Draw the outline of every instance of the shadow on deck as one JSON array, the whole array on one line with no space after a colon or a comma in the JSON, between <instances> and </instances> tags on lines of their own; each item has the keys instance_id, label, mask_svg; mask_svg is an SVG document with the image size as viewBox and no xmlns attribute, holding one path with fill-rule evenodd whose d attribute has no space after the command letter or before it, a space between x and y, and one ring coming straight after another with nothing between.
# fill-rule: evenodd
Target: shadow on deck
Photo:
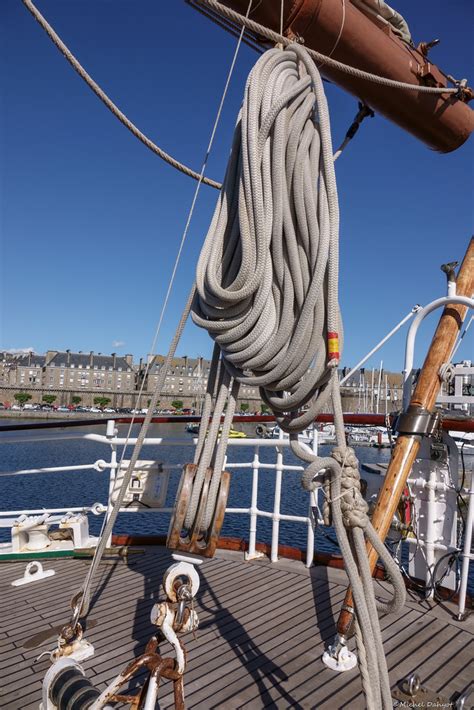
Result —
<instances>
[{"instance_id":1,"label":"shadow on deck","mask_svg":"<svg viewBox=\"0 0 474 710\"><path fill-rule=\"evenodd\" d=\"M186 704L189 709L232 708L304 708L365 710L358 670L336 675L320 662L325 643L335 635L334 619L345 595L345 572L322 567L307 569L299 562L283 560L273 565L264 559L245 564L241 553L220 552L216 558L205 562L200 568L201 584L195 605L201 622L195 640L191 633L183 638L189 655L185 683ZM23 574L25 564L12 563L0 565L1 610L0 649L1 688L0 707L9 710L37 710L40 701L42 679L49 664L48 660L33 661L41 652L54 647L58 627L67 621L70 597L79 589L88 567L84 560L47 560L44 568L57 570L54 577L16 589L10 582ZM162 575L171 560L168 551L152 547L143 554L130 557L130 562L104 562L91 609L87 637L95 645L96 655L83 665L95 686L103 689L133 657L141 653L154 630L149 621L150 610L161 594ZM462 623L454 621L449 606L441 608L410 598L402 614L384 617L381 621L386 652L393 685L411 671L417 671L423 683L448 697L467 688L473 676L473 617ZM160 690L160 709L173 707L171 683L164 682ZM168 656L172 651L163 644L161 653ZM385 594L384 586L377 582L381 597Z\"/></svg>"}]
</instances>

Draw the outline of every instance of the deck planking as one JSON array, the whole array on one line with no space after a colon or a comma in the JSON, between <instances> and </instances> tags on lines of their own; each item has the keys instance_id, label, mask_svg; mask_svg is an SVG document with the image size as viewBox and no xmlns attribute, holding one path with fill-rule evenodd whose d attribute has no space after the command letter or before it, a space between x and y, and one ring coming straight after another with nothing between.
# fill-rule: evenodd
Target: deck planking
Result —
<instances>
[{"instance_id":1,"label":"deck planking","mask_svg":"<svg viewBox=\"0 0 474 710\"><path fill-rule=\"evenodd\" d=\"M326 643L334 634L335 618L345 595L346 579L342 571L319 567L307 570L300 562L284 560L273 565L266 560L244 561L241 553L221 552L200 567L201 585L196 604L201 624L195 637L183 637L189 654L185 683L187 708L198 710L244 708L255 710L266 708L293 708L329 710L336 708L365 709L358 670L338 675L325 668L320 659ZM79 588L89 567L85 560L59 560L45 561L45 568L57 570L54 577L15 589L10 583L24 572L24 563L0 564L1 609L0 614L0 665L3 680L0 695L1 710L32 710L40 704L42 679L50 661L34 662L39 653L54 646L58 626L67 621L70 598ZM128 561L108 562L101 567L90 612L91 625L86 637L95 645L96 656L83 665L94 684L102 690L133 657L139 654L154 631L148 619L152 605L160 598L162 576L171 559L168 551L152 547L144 554L130 557ZM382 617L381 624L392 685L415 669L430 688L449 696L465 689L474 675L472 663L474 626L472 616L465 623L453 622L451 605L437 606L410 598L402 614ZM165 681L160 689L160 709L173 708L172 685ZM52 637L37 648L28 647L36 633L50 629ZM386 597L385 585L378 583L377 593ZM169 655L171 650L163 646L162 654Z\"/></svg>"}]
</instances>

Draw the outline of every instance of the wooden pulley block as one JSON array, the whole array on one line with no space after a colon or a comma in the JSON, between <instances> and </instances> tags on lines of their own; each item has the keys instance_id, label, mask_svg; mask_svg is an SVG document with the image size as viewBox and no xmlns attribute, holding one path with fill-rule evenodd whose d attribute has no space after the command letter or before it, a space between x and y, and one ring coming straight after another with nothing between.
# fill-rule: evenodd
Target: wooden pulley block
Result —
<instances>
[{"instance_id":1,"label":"wooden pulley block","mask_svg":"<svg viewBox=\"0 0 474 710\"><path fill-rule=\"evenodd\" d=\"M184 524L192 493L195 475L198 467L194 464L186 464L183 469L167 539L167 545L169 549L197 554L206 557L214 556L223 522L230 485L230 473L224 471L221 476L215 508L210 527L207 531L202 531L202 522L207 503L210 484L212 476L212 468L207 469L194 522L190 529L185 529Z\"/></svg>"}]
</instances>

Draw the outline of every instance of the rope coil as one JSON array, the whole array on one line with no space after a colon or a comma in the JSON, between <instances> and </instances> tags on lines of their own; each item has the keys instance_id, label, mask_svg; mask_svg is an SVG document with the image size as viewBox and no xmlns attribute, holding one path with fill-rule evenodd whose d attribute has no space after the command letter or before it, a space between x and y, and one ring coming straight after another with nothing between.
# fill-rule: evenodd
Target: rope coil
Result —
<instances>
[{"instance_id":1,"label":"rope coil","mask_svg":"<svg viewBox=\"0 0 474 710\"><path fill-rule=\"evenodd\" d=\"M260 396L276 412L279 423L287 431L300 430L312 422L329 397L329 377L336 366L343 340L338 301L338 203L328 109L321 77L305 49L294 44L285 50L271 49L256 63L248 78L234 134L232 149L223 185L197 267L196 291L191 314L194 322L207 330L215 342L214 358L195 460L198 470L185 523L190 527L194 523L206 471L211 463L214 470L203 527L207 527L212 517L233 410L241 382L260 387ZM219 355L222 365L213 420L207 428ZM225 402L228 408L218 442L219 426Z\"/></svg>"}]
</instances>

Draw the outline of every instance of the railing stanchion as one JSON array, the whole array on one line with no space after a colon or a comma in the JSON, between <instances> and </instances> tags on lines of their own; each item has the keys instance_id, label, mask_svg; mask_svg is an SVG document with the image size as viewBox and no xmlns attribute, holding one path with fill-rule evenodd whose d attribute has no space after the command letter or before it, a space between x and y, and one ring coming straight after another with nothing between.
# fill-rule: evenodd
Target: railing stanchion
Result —
<instances>
[{"instance_id":1,"label":"railing stanchion","mask_svg":"<svg viewBox=\"0 0 474 710\"><path fill-rule=\"evenodd\" d=\"M473 558L471 551L472 536L474 524L474 471L471 471L471 480L469 492L469 500L467 517L464 540L463 546L461 572L461 579L459 592L458 611L458 620L463 620L465 616L465 610L469 570L470 562Z\"/></svg>"},{"instance_id":2,"label":"railing stanchion","mask_svg":"<svg viewBox=\"0 0 474 710\"><path fill-rule=\"evenodd\" d=\"M258 509L258 488L260 463L259 456L259 446L255 446L252 467L252 484L251 499L250 516L249 539L249 546L248 551L245 557L248 560L254 559L260 555L256 550L256 541L258 517L257 513Z\"/></svg>"},{"instance_id":3,"label":"railing stanchion","mask_svg":"<svg viewBox=\"0 0 474 710\"><path fill-rule=\"evenodd\" d=\"M283 463L283 455L281 447L277 445L277 454L275 478L274 509L272 519L272 531L271 554L271 562L278 562L278 557L279 533L280 519L281 492Z\"/></svg>"},{"instance_id":4,"label":"railing stanchion","mask_svg":"<svg viewBox=\"0 0 474 710\"><path fill-rule=\"evenodd\" d=\"M116 434L115 424L115 420L107 420L106 436L110 441L111 452L110 465L108 500L105 525L113 507L112 496L118 471L117 452L117 447L112 441ZM112 547L112 536L110 536L106 546Z\"/></svg>"}]
</instances>

